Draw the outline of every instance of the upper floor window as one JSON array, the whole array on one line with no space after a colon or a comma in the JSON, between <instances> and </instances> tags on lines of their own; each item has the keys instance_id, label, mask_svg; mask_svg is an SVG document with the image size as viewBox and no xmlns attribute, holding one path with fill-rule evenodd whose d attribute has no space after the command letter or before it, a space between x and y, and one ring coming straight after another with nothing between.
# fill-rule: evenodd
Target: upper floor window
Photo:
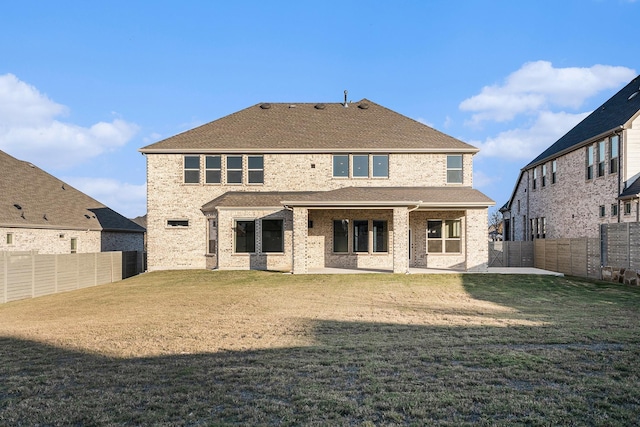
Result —
<instances>
[{"instance_id":1,"label":"upper floor window","mask_svg":"<svg viewBox=\"0 0 640 427\"><path fill-rule=\"evenodd\" d=\"M542 168L541 179L541 183L542 187L545 187L546 185L547 167L547 165L543 163Z\"/></svg>"},{"instance_id":2,"label":"upper floor window","mask_svg":"<svg viewBox=\"0 0 640 427\"><path fill-rule=\"evenodd\" d=\"M226 156L227 176L227 184L242 184L242 164L243 166L242 156Z\"/></svg>"},{"instance_id":3,"label":"upper floor window","mask_svg":"<svg viewBox=\"0 0 640 427\"><path fill-rule=\"evenodd\" d=\"M373 155L372 158L373 165L372 168L372 177L389 177L389 155Z\"/></svg>"},{"instance_id":4,"label":"upper floor window","mask_svg":"<svg viewBox=\"0 0 640 427\"><path fill-rule=\"evenodd\" d=\"M447 155L447 183L463 184L463 155Z\"/></svg>"},{"instance_id":5,"label":"upper floor window","mask_svg":"<svg viewBox=\"0 0 640 427\"><path fill-rule=\"evenodd\" d=\"M588 180L593 179L594 154L594 150L593 146L588 146L586 152L586 179Z\"/></svg>"},{"instance_id":6,"label":"upper floor window","mask_svg":"<svg viewBox=\"0 0 640 427\"><path fill-rule=\"evenodd\" d=\"M77 238L71 238L70 241L70 251L72 254L77 253L78 246L77 243Z\"/></svg>"},{"instance_id":7,"label":"upper floor window","mask_svg":"<svg viewBox=\"0 0 640 427\"><path fill-rule=\"evenodd\" d=\"M215 156L206 156L205 161L205 183L214 183L218 184L221 183L221 155Z\"/></svg>"},{"instance_id":8,"label":"upper floor window","mask_svg":"<svg viewBox=\"0 0 640 427\"><path fill-rule=\"evenodd\" d=\"M184 156L184 183L200 183L200 156Z\"/></svg>"},{"instance_id":9,"label":"upper floor window","mask_svg":"<svg viewBox=\"0 0 640 427\"><path fill-rule=\"evenodd\" d=\"M9 245L13 245L13 233L7 233L6 236L6 244Z\"/></svg>"},{"instance_id":10,"label":"upper floor window","mask_svg":"<svg viewBox=\"0 0 640 427\"><path fill-rule=\"evenodd\" d=\"M533 175L532 188L535 190L537 187L537 167L534 167L533 170Z\"/></svg>"},{"instance_id":11,"label":"upper floor window","mask_svg":"<svg viewBox=\"0 0 640 427\"><path fill-rule=\"evenodd\" d=\"M618 214L618 205L616 204L611 204L611 216L617 216Z\"/></svg>"},{"instance_id":12,"label":"upper floor window","mask_svg":"<svg viewBox=\"0 0 640 427\"><path fill-rule=\"evenodd\" d=\"M631 213L631 202L628 201L624 203L624 214L626 215L630 215Z\"/></svg>"},{"instance_id":13,"label":"upper floor window","mask_svg":"<svg viewBox=\"0 0 640 427\"><path fill-rule=\"evenodd\" d=\"M610 138L610 148L609 152L610 162L610 168L609 173L613 174L618 172L619 146L619 137L620 136L616 135Z\"/></svg>"},{"instance_id":14,"label":"upper floor window","mask_svg":"<svg viewBox=\"0 0 640 427\"><path fill-rule=\"evenodd\" d=\"M349 155L333 155L333 177L349 177Z\"/></svg>"},{"instance_id":15,"label":"upper floor window","mask_svg":"<svg viewBox=\"0 0 640 427\"><path fill-rule=\"evenodd\" d=\"M389 176L389 162L388 155L353 154L351 155L333 155L333 177L344 178L385 178Z\"/></svg>"},{"instance_id":16,"label":"upper floor window","mask_svg":"<svg viewBox=\"0 0 640 427\"><path fill-rule=\"evenodd\" d=\"M605 160L606 162L605 153L605 140L598 142L597 146L598 148L598 177L601 177L605 175Z\"/></svg>"},{"instance_id":17,"label":"upper floor window","mask_svg":"<svg viewBox=\"0 0 640 427\"><path fill-rule=\"evenodd\" d=\"M353 177L359 177L368 178L369 174L369 155L352 155L353 171Z\"/></svg>"},{"instance_id":18,"label":"upper floor window","mask_svg":"<svg viewBox=\"0 0 640 427\"><path fill-rule=\"evenodd\" d=\"M248 182L251 184L260 184L264 182L264 161L263 156L248 156Z\"/></svg>"},{"instance_id":19,"label":"upper floor window","mask_svg":"<svg viewBox=\"0 0 640 427\"><path fill-rule=\"evenodd\" d=\"M606 215L606 209L605 205L600 205L599 208L599 216L601 217L605 217Z\"/></svg>"},{"instance_id":20,"label":"upper floor window","mask_svg":"<svg viewBox=\"0 0 640 427\"><path fill-rule=\"evenodd\" d=\"M552 162L551 171L551 183L554 184L557 182L557 160L553 160Z\"/></svg>"}]
</instances>

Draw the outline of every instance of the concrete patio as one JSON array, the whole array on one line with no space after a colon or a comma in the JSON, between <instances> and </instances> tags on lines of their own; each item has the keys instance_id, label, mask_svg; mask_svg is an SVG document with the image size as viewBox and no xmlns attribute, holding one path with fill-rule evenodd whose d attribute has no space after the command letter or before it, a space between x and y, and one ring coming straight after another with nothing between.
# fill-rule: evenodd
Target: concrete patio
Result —
<instances>
[{"instance_id":1,"label":"concrete patio","mask_svg":"<svg viewBox=\"0 0 640 427\"><path fill-rule=\"evenodd\" d=\"M546 275L565 276L561 273L530 267L489 267L487 272L467 272L459 270L445 269L410 268L408 274L495 274L523 274ZM392 270L366 269L331 268L326 267L324 268L310 268L307 274L351 274L392 273Z\"/></svg>"}]
</instances>

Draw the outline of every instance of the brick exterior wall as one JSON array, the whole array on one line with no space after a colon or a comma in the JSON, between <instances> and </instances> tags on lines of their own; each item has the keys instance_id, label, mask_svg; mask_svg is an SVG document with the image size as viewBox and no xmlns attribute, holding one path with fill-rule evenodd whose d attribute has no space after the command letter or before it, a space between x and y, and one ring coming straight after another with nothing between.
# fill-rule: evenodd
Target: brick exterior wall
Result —
<instances>
[{"instance_id":1,"label":"brick exterior wall","mask_svg":"<svg viewBox=\"0 0 640 427\"><path fill-rule=\"evenodd\" d=\"M466 226L462 228L466 230L466 243L465 241L467 259L465 267L467 271L487 271L488 267L488 245L486 232L488 228L488 218L486 209L471 209L466 211Z\"/></svg>"},{"instance_id":2,"label":"brick exterior wall","mask_svg":"<svg viewBox=\"0 0 640 427\"><path fill-rule=\"evenodd\" d=\"M624 173L636 174L640 169L640 162L625 161L624 154L619 157L618 173L609 173L609 149L610 139L606 138L605 175L598 178L598 155L597 142L590 144L594 149L593 179L586 179L587 148L584 146L556 158L557 164L557 182L552 184L551 175L551 162L547 162L546 186L542 187L542 167L537 165L536 189L533 188L533 169L525 170L515 191L510 210L504 217L510 220L511 235L510 240L531 240L531 219L544 217L546 222L545 238L599 238L600 224L636 221L635 209L638 207L633 203L633 211L630 215L624 213L624 203L618 203L617 196L623 190L625 180L632 177ZM622 138L623 148L619 153L625 153L624 146L629 131L625 131ZM612 204L618 205L618 215L612 215ZM605 215L600 217L600 208L603 204L605 208Z\"/></svg>"},{"instance_id":3,"label":"brick exterior wall","mask_svg":"<svg viewBox=\"0 0 640 427\"><path fill-rule=\"evenodd\" d=\"M204 154L200 158L200 184L187 184L183 182L183 154L147 154L147 245L149 270L192 268L265 268L279 270L295 269L290 251L293 240L293 217L291 212L277 208L262 210L220 210L217 218L219 238L217 254L208 254L208 220L200 209L204 204L229 191L323 191L349 186L446 186L446 154L390 154L389 155L389 178L332 178L332 154L264 154L264 184L247 184L247 155L243 156L243 184L205 184ZM307 267L324 266L371 268L393 268L393 250L385 255L378 254L336 255L332 253L332 237L330 217L340 214L336 211L324 211L310 210L307 219L314 221L314 229L309 229L306 245ZM285 216L285 255L254 256L233 254L233 219L277 214ZM381 210L379 217L370 216L379 213L367 211L353 215L349 212L349 218L356 219L364 214L364 219L387 219L389 226L389 243L393 242L393 218L391 210ZM463 154L463 186L472 186L472 154ZM168 227L167 220L187 220L187 227ZM221 173L224 181L226 170L223 156ZM486 240L486 228L481 235Z\"/></svg>"},{"instance_id":4,"label":"brick exterior wall","mask_svg":"<svg viewBox=\"0 0 640 427\"><path fill-rule=\"evenodd\" d=\"M71 238L77 238L77 253L89 253L102 252L101 231L91 231L43 229L7 228L0 228L0 251L34 251L41 254L66 254L71 253ZM13 243L8 246L6 236L10 232L12 236Z\"/></svg>"}]
</instances>

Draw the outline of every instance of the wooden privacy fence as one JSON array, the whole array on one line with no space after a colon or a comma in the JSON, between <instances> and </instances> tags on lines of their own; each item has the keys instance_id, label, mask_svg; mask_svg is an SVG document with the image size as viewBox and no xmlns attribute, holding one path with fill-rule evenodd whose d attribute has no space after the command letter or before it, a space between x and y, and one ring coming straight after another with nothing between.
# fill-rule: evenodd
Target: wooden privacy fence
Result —
<instances>
[{"instance_id":1,"label":"wooden privacy fence","mask_svg":"<svg viewBox=\"0 0 640 427\"><path fill-rule=\"evenodd\" d=\"M601 261L600 240L596 238L575 238L573 239L538 239L534 241L535 262L534 266L538 268L562 273L568 275L597 279L601 279Z\"/></svg>"},{"instance_id":2,"label":"wooden privacy fence","mask_svg":"<svg viewBox=\"0 0 640 427\"><path fill-rule=\"evenodd\" d=\"M532 241L491 241L489 244L489 267L534 267L534 246Z\"/></svg>"},{"instance_id":3,"label":"wooden privacy fence","mask_svg":"<svg viewBox=\"0 0 640 427\"><path fill-rule=\"evenodd\" d=\"M114 282L139 273L142 257L138 252L112 252L69 254L38 254L34 252L0 252L0 304L21 299L30 298Z\"/></svg>"},{"instance_id":4,"label":"wooden privacy fence","mask_svg":"<svg viewBox=\"0 0 640 427\"><path fill-rule=\"evenodd\" d=\"M601 235L603 256L602 261L602 265L618 269L622 268L636 270L640 270L640 223L626 223L606 224L601 227Z\"/></svg>"}]
</instances>

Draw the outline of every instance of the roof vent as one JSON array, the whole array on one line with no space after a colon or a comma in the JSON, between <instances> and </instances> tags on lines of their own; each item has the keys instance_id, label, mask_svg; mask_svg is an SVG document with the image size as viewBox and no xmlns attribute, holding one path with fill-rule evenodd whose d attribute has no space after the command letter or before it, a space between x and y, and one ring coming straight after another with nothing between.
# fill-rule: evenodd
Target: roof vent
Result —
<instances>
[{"instance_id":1,"label":"roof vent","mask_svg":"<svg viewBox=\"0 0 640 427\"><path fill-rule=\"evenodd\" d=\"M326 108L325 104L321 103L314 105L314 108L320 110L324 110Z\"/></svg>"},{"instance_id":2,"label":"roof vent","mask_svg":"<svg viewBox=\"0 0 640 427\"><path fill-rule=\"evenodd\" d=\"M48 221L48 219L46 213L43 215L43 219L46 221Z\"/></svg>"},{"instance_id":3,"label":"roof vent","mask_svg":"<svg viewBox=\"0 0 640 427\"><path fill-rule=\"evenodd\" d=\"M348 107L347 99L348 91L346 90L344 90L344 103L343 105L345 108Z\"/></svg>"},{"instance_id":4,"label":"roof vent","mask_svg":"<svg viewBox=\"0 0 640 427\"><path fill-rule=\"evenodd\" d=\"M640 91L637 91L635 92L628 97L628 100L630 100L637 96L640 92Z\"/></svg>"},{"instance_id":5,"label":"roof vent","mask_svg":"<svg viewBox=\"0 0 640 427\"><path fill-rule=\"evenodd\" d=\"M362 103L358 105L358 108L363 109L367 109L369 108L369 104L367 103Z\"/></svg>"},{"instance_id":6,"label":"roof vent","mask_svg":"<svg viewBox=\"0 0 640 427\"><path fill-rule=\"evenodd\" d=\"M64 183L63 183L61 187L63 190L66 190Z\"/></svg>"},{"instance_id":7,"label":"roof vent","mask_svg":"<svg viewBox=\"0 0 640 427\"><path fill-rule=\"evenodd\" d=\"M289 108L296 108L296 105L295 104L291 104L290 103Z\"/></svg>"},{"instance_id":8,"label":"roof vent","mask_svg":"<svg viewBox=\"0 0 640 427\"><path fill-rule=\"evenodd\" d=\"M88 219L92 218L87 214L83 215Z\"/></svg>"},{"instance_id":9,"label":"roof vent","mask_svg":"<svg viewBox=\"0 0 640 427\"><path fill-rule=\"evenodd\" d=\"M264 103L260 105L260 108L266 110L266 109L270 109L271 108L271 104L269 103Z\"/></svg>"},{"instance_id":10,"label":"roof vent","mask_svg":"<svg viewBox=\"0 0 640 427\"><path fill-rule=\"evenodd\" d=\"M22 208L19 204L15 204L13 205L16 209L21 210Z\"/></svg>"}]
</instances>

